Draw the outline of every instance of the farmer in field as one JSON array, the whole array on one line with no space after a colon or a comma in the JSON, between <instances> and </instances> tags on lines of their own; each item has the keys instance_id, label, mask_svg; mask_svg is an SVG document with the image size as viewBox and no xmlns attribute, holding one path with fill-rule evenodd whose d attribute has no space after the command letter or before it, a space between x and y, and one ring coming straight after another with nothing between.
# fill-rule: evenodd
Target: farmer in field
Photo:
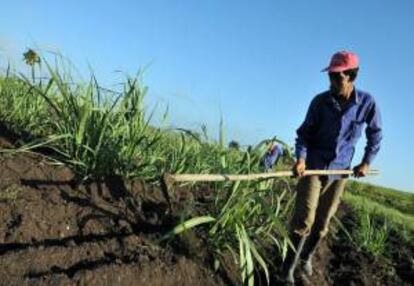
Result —
<instances>
[{"instance_id":1,"label":"farmer in field","mask_svg":"<svg viewBox=\"0 0 414 286\"><path fill-rule=\"evenodd\" d=\"M318 243L327 233L330 220L337 210L346 182L346 178L341 176L303 176L305 169L350 169L356 143L361 136L364 126L367 140L365 151L361 163L353 168L355 177L362 177L366 175L374 158L379 150L382 137L381 119L378 106L372 96L368 93L355 88L354 83L358 73L359 63L357 55L347 51L340 51L333 55L328 67L323 70L329 73L330 89L316 96L311 102L304 121L297 131L297 136L295 148L297 161L294 165L293 170L299 177L294 213L290 225L290 237L297 251L289 250L282 269L283 278L288 282L294 283L293 274L296 266L301 259L304 263L303 267L305 274L312 275L312 256Z\"/></svg>"},{"instance_id":2,"label":"farmer in field","mask_svg":"<svg viewBox=\"0 0 414 286\"><path fill-rule=\"evenodd\" d=\"M283 154L283 150L281 146L274 140L270 140L267 145L267 149L261 161L261 165L264 170L264 171L269 172L272 170L273 166L275 166L277 163L279 159Z\"/></svg>"}]
</instances>

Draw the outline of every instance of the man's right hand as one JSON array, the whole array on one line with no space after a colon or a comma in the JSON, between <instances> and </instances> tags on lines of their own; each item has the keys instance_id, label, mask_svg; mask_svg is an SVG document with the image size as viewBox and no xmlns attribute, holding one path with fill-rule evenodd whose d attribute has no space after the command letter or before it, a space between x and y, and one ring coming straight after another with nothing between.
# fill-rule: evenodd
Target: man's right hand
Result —
<instances>
[{"instance_id":1,"label":"man's right hand","mask_svg":"<svg viewBox=\"0 0 414 286\"><path fill-rule=\"evenodd\" d=\"M296 176L302 177L306 168L306 164L304 159L303 158L299 158L296 162L293 167L293 171Z\"/></svg>"}]
</instances>

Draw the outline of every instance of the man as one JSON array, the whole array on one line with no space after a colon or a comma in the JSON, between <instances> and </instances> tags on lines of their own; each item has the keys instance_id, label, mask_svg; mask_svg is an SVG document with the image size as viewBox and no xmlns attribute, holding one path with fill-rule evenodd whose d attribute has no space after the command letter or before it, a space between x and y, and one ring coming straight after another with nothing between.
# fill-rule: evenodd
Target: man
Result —
<instances>
[{"instance_id":1,"label":"man","mask_svg":"<svg viewBox=\"0 0 414 286\"><path fill-rule=\"evenodd\" d=\"M301 258L304 262L304 272L308 275L312 275L312 256L318 243L327 233L330 220L337 210L346 180L343 176L303 176L305 169L350 169L352 159L357 141L361 136L364 125L367 139L364 155L360 164L354 168L354 175L358 178L366 175L375 156L379 150L382 137L381 119L378 107L371 95L354 87L354 83L359 69L359 61L356 55L348 51L339 51L332 56L329 66L323 70L329 73L330 89L316 96L311 103L304 121L297 131L296 148L296 161L293 170L299 177L294 213L290 225L290 238L296 250L289 250L282 269L283 278L288 282L294 283L294 269Z\"/></svg>"},{"instance_id":2,"label":"man","mask_svg":"<svg viewBox=\"0 0 414 286\"><path fill-rule=\"evenodd\" d=\"M270 172L272 169L274 165L276 165L279 159L283 154L283 150L281 146L277 144L275 140L270 140L268 144L267 145L267 150L262 159L261 164L261 165L266 172Z\"/></svg>"}]
</instances>

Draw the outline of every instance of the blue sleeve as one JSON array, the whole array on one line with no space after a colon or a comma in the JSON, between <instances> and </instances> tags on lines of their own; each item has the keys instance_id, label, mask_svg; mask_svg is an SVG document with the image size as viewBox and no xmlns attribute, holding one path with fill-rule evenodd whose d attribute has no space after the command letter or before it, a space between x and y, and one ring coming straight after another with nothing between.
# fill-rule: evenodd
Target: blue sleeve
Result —
<instances>
[{"instance_id":1,"label":"blue sleeve","mask_svg":"<svg viewBox=\"0 0 414 286\"><path fill-rule=\"evenodd\" d=\"M273 168L273 167L277 162L280 157L281 157L283 149L282 149L280 145L276 144L272 150L268 150L264 155L263 159L262 160L262 166L263 166L265 170L269 170Z\"/></svg>"},{"instance_id":2,"label":"blue sleeve","mask_svg":"<svg viewBox=\"0 0 414 286\"><path fill-rule=\"evenodd\" d=\"M301 125L297 130L297 136L295 144L295 154L297 159L301 158L306 159L308 146L312 132L314 132L315 128L317 125L317 119L318 111L317 113L318 105L318 96L312 100L312 101L309 107L304 121Z\"/></svg>"},{"instance_id":3,"label":"blue sleeve","mask_svg":"<svg viewBox=\"0 0 414 286\"><path fill-rule=\"evenodd\" d=\"M365 152L363 158L363 162L366 163L371 164L371 163L380 149L380 145L382 138L382 122L380 112L377 104L373 101L368 113L366 120L367 125L366 129L366 133L367 143L365 148Z\"/></svg>"}]
</instances>

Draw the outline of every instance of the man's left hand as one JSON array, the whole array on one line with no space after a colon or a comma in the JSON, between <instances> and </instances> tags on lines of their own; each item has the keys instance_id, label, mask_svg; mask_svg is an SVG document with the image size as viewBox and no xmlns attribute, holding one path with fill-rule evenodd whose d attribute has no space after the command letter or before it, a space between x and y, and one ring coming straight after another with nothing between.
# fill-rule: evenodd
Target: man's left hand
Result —
<instances>
[{"instance_id":1,"label":"man's left hand","mask_svg":"<svg viewBox=\"0 0 414 286\"><path fill-rule=\"evenodd\" d=\"M370 168L369 164L365 163L361 163L353 168L354 174L354 176L358 178L361 177L365 177L368 173Z\"/></svg>"}]
</instances>

